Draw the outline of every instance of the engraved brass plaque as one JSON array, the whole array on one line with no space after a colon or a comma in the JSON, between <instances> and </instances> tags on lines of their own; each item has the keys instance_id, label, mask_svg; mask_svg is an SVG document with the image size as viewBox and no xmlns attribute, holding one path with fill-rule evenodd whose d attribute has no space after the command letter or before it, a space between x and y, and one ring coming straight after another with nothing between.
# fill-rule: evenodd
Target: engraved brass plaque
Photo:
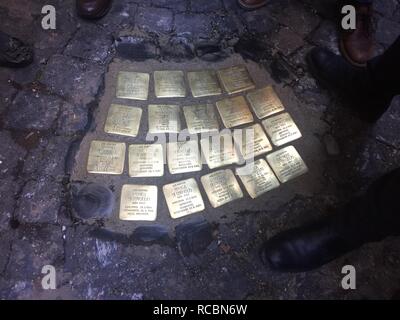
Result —
<instances>
[{"instance_id":1,"label":"engraved brass plaque","mask_svg":"<svg viewBox=\"0 0 400 320\"><path fill-rule=\"evenodd\" d=\"M168 143L168 167L171 174L176 174L190 172L200 171L202 167L201 161L201 157L197 139L190 141L174 142Z\"/></svg>"},{"instance_id":2,"label":"engraved brass plaque","mask_svg":"<svg viewBox=\"0 0 400 320\"><path fill-rule=\"evenodd\" d=\"M105 125L105 132L113 134L135 137L137 136L141 120L142 110L139 108L116 104L112 104L109 110Z\"/></svg>"},{"instance_id":3,"label":"engraved brass plaque","mask_svg":"<svg viewBox=\"0 0 400 320\"><path fill-rule=\"evenodd\" d=\"M153 134L156 133L179 133L181 129L180 110L179 106L175 105L148 105L149 119L149 133Z\"/></svg>"},{"instance_id":4,"label":"engraved brass plaque","mask_svg":"<svg viewBox=\"0 0 400 320\"><path fill-rule=\"evenodd\" d=\"M211 204L213 208L216 208L235 200L243 197L243 194L237 181L231 169L217 171L201 177L201 181Z\"/></svg>"},{"instance_id":5,"label":"engraved brass plaque","mask_svg":"<svg viewBox=\"0 0 400 320\"><path fill-rule=\"evenodd\" d=\"M186 91L183 71L173 71L170 70L166 71L154 71L155 89L155 94L157 98L185 97L186 97Z\"/></svg>"},{"instance_id":6,"label":"engraved brass plaque","mask_svg":"<svg viewBox=\"0 0 400 320\"><path fill-rule=\"evenodd\" d=\"M234 139L237 146L244 159L247 160L268 152L272 150L272 147L265 133L260 124L254 124L254 125L238 130L234 130Z\"/></svg>"},{"instance_id":7,"label":"engraved brass plaque","mask_svg":"<svg viewBox=\"0 0 400 320\"><path fill-rule=\"evenodd\" d=\"M283 113L273 117L265 119L262 123L273 144L276 146L280 146L300 138L302 137L301 133L297 126L294 122L291 116L287 113Z\"/></svg>"},{"instance_id":8,"label":"engraved brass plaque","mask_svg":"<svg viewBox=\"0 0 400 320\"><path fill-rule=\"evenodd\" d=\"M268 155L267 160L273 170L280 181L284 183L306 173L308 169L306 165L297 151L293 146L289 146Z\"/></svg>"},{"instance_id":9,"label":"engraved brass plaque","mask_svg":"<svg viewBox=\"0 0 400 320\"><path fill-rule=\"evenodd\" d=\"M233 141L232 135L228 134L221 134L201 139L200 141L202 152L207 163L210 169L212 169L232 164L238 162L239 160Z\"/></svg>"},{"instance_id":10,"label":"engraved brass plaque","mask_svg":"<svg viewBox=\"0 0 400 320\"><path fill-rule=\"evenodd\" d=\"M161 144L137 144L129 146L129 177L156 177L163 176L164 172L164 163L163 148Z\"/></svg>"},{"instance_id":11,"label":"engraved brass plaque","mask_svg":"<svg viewBox=\"0 0 400 320\"><path fill-rule=\"evenodd\" d=\"M191 179L185 180L163 186L163 190L169 210L171 217L175 219L205 210L204 203L198 187L197 182L192 177Z\"/></svg>"},{"instance_id":12,"label":"engraved brass plaque","mask_svg":"<svg viewBox=\"0 0 400 320\"><path fill-rule=\"evenodd\" d=\"M248 175L239 175L239 176L251 198L254 199L263 194L278 187L279 187L280 183L267 163L264 159L260 159L252 163L253 167L251 170L252 173Z\"/></svg>"},{"instance_id":13,"label":"engraved brass plaque","mask_svg":"<svg viewBox=\"0 0 400 320\"><path fill-rule=\"evenodd\" d=\"M239 97L230 98L222 100L217 102L217 108L219 112L223 122L226 128L230 128L238 126L244 124L249 123L254 121L253 116L243 96L237 96Z\"/></svg>"},{"instance_id":14,"label":"engraved brass plaque","mask_svg":"<svg viewBox=\"0 0 400 320\"><path fill-rule=\"evenodd\" d=\"M184 114L188 128L189 133L192 134L203 133L208 132L219 131L219 126L216 114L215 107L211 104L204 104L200 105L188 106L183 107Z\"/></svg>"},{"instance_id":15,"label":"engraved brass plaque","mask_svg":"<svg viewBox=\"0 0 400 320\"><path fill-rule=\"evenodd\" d=\"M269 116L284 110L284 107L280 99L277 95L273 87L271 86L264 87L266 88L253 91L247 94L247 98L256 115L260 119L262 119Z\"/></svg>"},{"instance_id":16,"label":"engraved brass plaque","mask_svg":"<svg viewBox=\"0 0 400 320\"><path fill-rule=\"evenodd\" d=\"M157 203L158 193L157 186L141 185L123 185L121 193L120 207L120 211L119 216L121 220L130 221L155 221L157 216Z\"/></svg>"},{"instance_id":17,"label":"engraved brass plaque","mask_svg":"<svg viewBox=\"0 0 400 320\"><path fill-rule=\"evenodd\" d=\"M116 94L117 98L131 99L138 100L147 100L148 96L149 82L150 75L146 73L130 72L119 72L118 76L117 85L117 89Z\"/></svg>"},{"instance_id":18,"label":"engraved brass plaque","mask_svg":"<svg viewBox=\"0 0 400 320\"><path fill-rule=\"evenodd\" d=\"M222 69L218 71L218 75L225 90L230 94L232 94L248 90L255 88L254 83L250 76L250 75L245 66L235 66L228 68Z\"/></svg>"},{"instance_id":19,"label":"engraved brass plaque","mask_svg":"<svg viewBox=\"0 0 400 320\"><path fill-rule=\"evenodd\" d=\"M90 145L90 147L87 165L87 170L89 173L106 174L121 174L123 173L125 158L126 147L125 143L114 142L93 140Z\"/></svg>"},{"instance_id":20,"label":"engraved brass plaque","mask_svg":"<svg viewBox=\"0 0 400 320\"><path fill-rule=\"evenodd\" d=\"M198 97L213 96L222 94L222 90L219 84L219 82L216 71L211 70L206 70L202 71L188 72L188 79L189 83L192 93L193 97Z\"/></svg>"}]
</instances>

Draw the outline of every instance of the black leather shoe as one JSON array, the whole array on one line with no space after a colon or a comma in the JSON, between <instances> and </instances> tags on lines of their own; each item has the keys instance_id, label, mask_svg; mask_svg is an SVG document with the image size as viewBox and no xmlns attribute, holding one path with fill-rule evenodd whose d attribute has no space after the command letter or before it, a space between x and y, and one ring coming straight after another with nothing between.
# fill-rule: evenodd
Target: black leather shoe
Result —
<instances>
[{"instance_id":1,"label":"black leather shoe","mask_svg":"<svg viewBox=\"0 0 400 320\"><path fill-rule=\"evenodd\" d=\"M351 103L348 107L357 112L362 119L371 122L375 122L387 109L390 105L393 95L385 93L384 89L380 85L374 82L370 71L368 67L357 67L350 64L343 58L325 49L319 48L314 48L307 56L307 60L310 70L313 75L321 84L348 99Z\"/></svg>"},{"instance_id":2,"label":"black leather shoe","mask_svg":"<svg viewBox=\"0 0 400 320\"><path fill-rule=\"evenodd\" d=\"M260 255L263 263L268 267L274 270L282 272L303 272L315 269L323 265L360 246L360 244L352 243L348 241L338 234L328 218L315 223L302 227L286 231L281 233L267 241L261 249Z\"/></svg>"},{"instance_id":3,"label":"black leather shoe","mask_svg":"<svg viewBox=\"0 0 400 320\"><path fill-rule=\"evenodd\" d=\"M76 0L76 4L77 10L78 15L86 19L98 19L106 15L110 8L111 8L112 0Z\"/></svg>"},{"instance_id":4,"label":"black leather shoe","mask_svg":"<svg viewBox=\"0 0 400 320\"><path fill-rule=\"evenodd\" d=\"M0 66L6 67L17 68L24 67L32 63L33 59L33 51L31 47L25 44L21 41L2 32L0 32Z\"/></svg>"}]
</instances>

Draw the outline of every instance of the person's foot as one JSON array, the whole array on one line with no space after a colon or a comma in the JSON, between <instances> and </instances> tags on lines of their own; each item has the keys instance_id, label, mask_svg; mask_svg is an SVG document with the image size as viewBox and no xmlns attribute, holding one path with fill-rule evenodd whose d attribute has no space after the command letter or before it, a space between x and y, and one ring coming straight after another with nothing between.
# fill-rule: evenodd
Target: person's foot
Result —
<instances>
[{"instance_id":1,"label":"person's foot","mask_svg":"<svg viewBox=\"0 0 400 320\"><path fill-rule=\"evenodd\" d=\"M269 0L238 0L239 5L243 8L248 10L252 10L257 9L265 5L268 1Z\"/></svg>"},{"instance_id":2,"label":"person's foot","mask_svg":"<svg viewBox=\"0 0 400 320\"><path fill-rule=\"evenodd\" d=\"M377 85L373 80L371 73L368 67L356 67L347 62L344 58L333 53L326 49L318 48L314 48L307 56L307 61L311 72L316 79L324 86L332 90L350 100L351 104L347 105L352 109L357 112L362 119L371 122L375 122L388 108L393 97L377 87Z\"/></svg>"},{"instance_id":3,"label":"person's foot","mask_svg":"<svg viewBox=\"0 0 400 320\"><path fill-rule=\"evenodd\" d=\"M341 54L351 63L356 66L365 66L367 62L373 57L374 51L374 44L372 20L372 14L373 10L371 4L364 4L360 5L355 5L356 11L356 30L345 30L341 29L340 46Z\"/></svg>"},{"instance_id":4,"label":"person's foot","mask_svg":"<svg viewBox=\"0 0 400 320\"><path fill-rule=\"evenodd\" d=\"M77 10L78 15L86 19L98 19L104 16L109 10L111 6L112 2L112 0L76 0L76 4Z\"/></svg>"},{"instance_id":5,"label":"person's foot","mask_svg":"<svg viewBox=\"0 0 400 320\"><path fill-rule=\"evenodd\" d=\"M20 40L16 38L10 36L0 31L0 66L7 67L15 68L24 67L32 63L33 59L33 49L29 46L25 44Z\"/></svg>"},{"instance_id":6,"label":"person's foot","mask_svg":"<svg viewBox=\"0 0 400 320\"><path fill-rule=\"evenodd\" d=\"M359 245L351 244L341 237L332 225L329 219L324 219L312 224L283 232L272 238L266 242L261 249L260 255L263 263L268 267L276 271L285 272L303 272L313 270L358 247Z\"/></svg>"}]
</instances>

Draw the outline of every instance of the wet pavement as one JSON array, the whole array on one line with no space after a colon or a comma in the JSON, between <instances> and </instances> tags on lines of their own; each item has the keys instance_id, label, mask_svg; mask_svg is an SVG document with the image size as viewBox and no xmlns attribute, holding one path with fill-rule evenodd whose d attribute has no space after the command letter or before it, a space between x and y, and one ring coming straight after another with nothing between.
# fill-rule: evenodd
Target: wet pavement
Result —
<instances>
[{"instance_id":1,"label":"wet pavement","mask_svg":"<svg viewBox=\"0 0 400 320\"><path fill-rule=\"evenodd\" d=\"M342 102L317 84L306 69L305 54L316 45L337 51L335 1L291 0L273 0L263 9L251 12L241 10L234 1L185 0L115 1L109 15L98 21L88 22L75 17L74 1L17 0L12 3L0 0L0 29L33 43L36 55L34 64L22 70L0 69L0 189L0 298L148 299L192 299L221 298L244 299L321 299L392 298L400 288L400 240L393 238L378 244L367 245L313 272L297 274L280 274L264 268L258 258L258 248L264 240L281 231L329 213L382 174L400 165L400 100L395 98L388 113L374 126L368 126L341 107ZM163 69L196 70L204 68L216 69L242 63L250 70L258 87L268 84L273 85L304 136L294 144L310 169L307 174L253 201L247 194L240 200L213 210L204 194L205 212L172 221L160 194L160 219L154 224L138 224L118 221L116 212L97 219L82 219L75 214L73 198L86 182L100 182L110 187L118 202L120 185L132 179L87 175L84 151L90 140L103 134L104 119L110 103L115 103L116 73L122 70L139 70L147 72ZM375 20L378 51L384 50L400 33L400 4L398 0L376 1ZM41 7L52 3L57 9L57 30L47 32L41 28ZM342 266L353 264L357 271L357 290L345 291L340 286ZM41 288L42 267L49 264L55 266L57 273L57 290L46 291ZM159 185L192 177L197 178L211 171L204 167L202 172L173 176L168 173L161 179L151 179L152 183Z\"/></svg>"}]
</instances>

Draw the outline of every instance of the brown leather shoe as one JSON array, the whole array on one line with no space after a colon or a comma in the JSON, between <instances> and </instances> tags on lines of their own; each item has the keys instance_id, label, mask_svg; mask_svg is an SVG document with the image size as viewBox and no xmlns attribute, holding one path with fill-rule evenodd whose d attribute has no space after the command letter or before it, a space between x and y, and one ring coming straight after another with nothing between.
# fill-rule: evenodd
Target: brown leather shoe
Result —
<instances>
[{"instance_id":1,"label":"brown leather shoe","mask_svg":"<svg viewBox=\"0 0 400 320\"><path fill-rule=\"evenodd\" d=\"M77 0L76 2L77 12L80 17L87 19L98 19L104 16L109 10L111 6L112 2L112 0Z\"/></svg>"},{"instance_id":2,"label":"brown leather shoe","mask_svg":"<svg viewBox=\"0 0 400 320\"><path fill-rule=\"evenodd\" d=\"M252 10L257 9L265 5L268 1L269 0L238 0L239 5L243 8L248 10Z\"/></svg>"},{"instance_id":3,"label":"brown leather shoe","mask_svg":"<svg viewBox=\"0 0 400 320\"><path fill-rule=\"evenodd\" d=\"M344 57L352 64L356 66L365 66L367 61L373 57L374 51L374 43L372 21L372 11L373 13L372 5L356 5L356 30L342 30L340 42L340 50Z\"/></svg>"}]
</instances>

